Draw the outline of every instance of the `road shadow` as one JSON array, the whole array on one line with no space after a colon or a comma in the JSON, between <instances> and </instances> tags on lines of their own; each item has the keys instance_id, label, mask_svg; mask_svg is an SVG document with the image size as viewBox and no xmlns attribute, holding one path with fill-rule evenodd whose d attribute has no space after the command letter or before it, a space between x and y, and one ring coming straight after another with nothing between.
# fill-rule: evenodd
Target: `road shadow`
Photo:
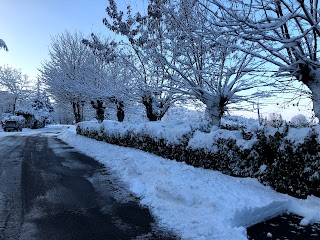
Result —
<instances>
[{"instance_id":1,"label":"road shadow","mask_svg":"<svg viewBox=\"0 0 320 240\"><path fill-rule=\"evenodd\" d=\"M134 239L178 239L174 234L167 230L158 228L156 222L148 208L141 206L138 200L129 192L124 184L112 174L104 166L93 159L78 152L58 139L51 137L27 136L22 159L22 188L24 219L24 223L21 229L21 235L23 239L44 239L48 240L65 239L87 239L100 240Z\"/></svg>"},{"instance_id":2,"label":"road shadow","mask_svg":"<svg viewBox=\"0 0 320 240\"><path fill-rule=\"evenodd\" d=\"M262 222L248 228L247 231L248 239L253 240L264 240L277 239L282 240L286 239L291 240L320 240L320 224L318 223L306 226L302 226L299 224L302 219L302 217L289 213L285 213L269 220Z\"/></svg>"}]
</instances>

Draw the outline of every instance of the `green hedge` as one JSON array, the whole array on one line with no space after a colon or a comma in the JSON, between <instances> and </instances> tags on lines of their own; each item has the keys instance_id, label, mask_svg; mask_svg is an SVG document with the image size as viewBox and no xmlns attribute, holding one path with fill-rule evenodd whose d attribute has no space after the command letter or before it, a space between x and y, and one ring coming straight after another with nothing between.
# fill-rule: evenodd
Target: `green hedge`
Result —
<instances>
[{"instance_id":1,"label":"green hedge","mask_svg":"<svg viewBox=\"0 0 320 240\"><path fill-rule=\"evenodd\" d=\"M273 134L269 134L270 127L265 127L251 131L241 128L242 141L256 140L250 148L245 148L237 143L237 139L221 137L217 137L212 149L204 147L191 148L189 143L194 134L194 130L184 136L178 144L169 143L166 139L152 137L145 133L141 133L129 130L124 132L119 133L112 131L112 134L105 129L103 124L95 127L87 127L85 122L77 125L77 133L81 135L114 144L122 146L130 147L153 153L166 158L178 161L183 161L192 166L221 171L222 173L239 177L256 177L262 184L273 187L277 191L301 198L305 198L309 195L314 195L320 198L320 152L319 135L315 128L309 128L307 133L303 141L294 142L287 137L290 130L288 126L275 129ZM220 131L234 131L226 129Z\"/></svg>"}]
</instances>

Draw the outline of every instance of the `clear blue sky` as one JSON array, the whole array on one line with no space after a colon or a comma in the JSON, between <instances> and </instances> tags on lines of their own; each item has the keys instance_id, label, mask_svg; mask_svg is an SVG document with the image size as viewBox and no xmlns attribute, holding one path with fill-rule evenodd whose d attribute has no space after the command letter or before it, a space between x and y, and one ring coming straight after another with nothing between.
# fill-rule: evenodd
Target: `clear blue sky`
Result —
<instances>
[{"instance_id":1,"label":"clear blue sky","mask_svg":"<svg viewBox=\"0 0 320 240\"><path fill-rule=\"evenodd\" d=\"M37 69L41 67L41 62L48 58L48 50L50 46L52 37L66 30L78 30L87 36L92 32L99 33L106 36L112 35L102 23L102 19L107 16L105 10L108 0L1 0L0 7L0 39L3 39L9 48L8 52L0 50L0 65L7 65L21 69L23 73L29 75L31 79L35 79L38 73ZM134 7L147 5L144 0L117 0L119 9L125 10L128 3Z\"/></svg>"}]
</instances>

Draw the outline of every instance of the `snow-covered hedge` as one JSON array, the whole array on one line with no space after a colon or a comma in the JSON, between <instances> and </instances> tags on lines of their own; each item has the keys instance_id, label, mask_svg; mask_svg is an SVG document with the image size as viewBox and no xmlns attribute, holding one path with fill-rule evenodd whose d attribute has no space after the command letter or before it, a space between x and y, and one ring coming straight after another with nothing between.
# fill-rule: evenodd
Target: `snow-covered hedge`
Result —
<instances>
[{"instance_id":1,"label":"snow-covered hedge","mask_svg":"<svg viewBox=\"0 0 320 240\"><path fill-rule=\"evenodd\" d=\"M176 121L156 122L150 122L138 124L126 123L122 123L115 121L106 120L101 125L96 122L82 122L77 125L77 133L89 137L99 140L103 140L109 143L116 144L122 146L132 147L153 153L172 159L184 161L184 159L180 159L180 154L187 147L189 139L191 138L195 130L201 128L201 125L196 123L190 124Z\"/></svg>"},{"instance_id":2,"label":"snow-covered hedge","mask_svg":"<svg viewBox=\"0 0 320 240\"><path fill-rule=\"evenodd\" d=\"M123 146L132 147L153 153L167 158L185 162L191 165L220 171L231 176L256 177L261 182L274 188L278 191L298 197L304 197L311 195L320 196L320 126L309 128L292 128L287 126L276 128L270 126L260 127L256 125L250 127L225 125L225 129L213 128L209 131L198 123L190 123L176 121L150 122L138 124L123 123L112 121L105 121L101 124L94 122L82 122L77 125L77 133L89 137L102 141Z\"/></svg>"}]
</instances>

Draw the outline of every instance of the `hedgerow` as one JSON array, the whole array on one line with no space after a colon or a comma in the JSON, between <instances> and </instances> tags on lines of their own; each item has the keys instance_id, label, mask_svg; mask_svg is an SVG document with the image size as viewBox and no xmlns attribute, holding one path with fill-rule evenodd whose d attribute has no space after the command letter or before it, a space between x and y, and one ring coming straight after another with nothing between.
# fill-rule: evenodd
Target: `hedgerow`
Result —
<instances>
[{"instance_id":1,"label":"hedgerow","mask_svg":"<svg viewBox=\"0 0 320 240\"><path fill-rule=\"evenodd\" d=\"M277 191L297 197L304 198L309 195L314 195L320 197L320 161L319 126L299 129L285 125L278 128L267 126L252 129L240 128L220 129L214 128L209 132L201 132L201 125L192 126L181 125L176 128L167 127L165 123L150 126L146 123L138 125L108 121L101 124L90 122L82 122L77 125L77 134L113 144L140 149L172 160L181 161L193 166L220 171L225 174L240 177L255 177L262 183L272 187Z\"/></svg>"}]
</instances>

